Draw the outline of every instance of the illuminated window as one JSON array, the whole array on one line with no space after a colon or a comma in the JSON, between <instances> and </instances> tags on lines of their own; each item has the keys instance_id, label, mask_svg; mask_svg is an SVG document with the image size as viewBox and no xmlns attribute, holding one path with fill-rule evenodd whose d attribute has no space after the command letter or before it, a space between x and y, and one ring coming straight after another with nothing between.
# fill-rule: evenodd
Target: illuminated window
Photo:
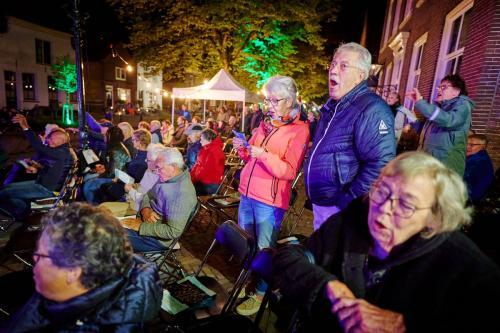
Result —
<instances>
[{"instance_id":1,"label":"illuminated window","mask_svg":"<svg viewBox=\"0 0 500 333\"><path fill-rule=\"evenodd\" d=\"M47 78L48 84L48 92L49 102L57 102L58 100L57 94L58 90L54 79L52 76L48 76Z\"/></svg>"},{"instance_id":2,"label":"illuminated window","mask_svg":"<svg viewBox=\"0 0 500 333\"><path fill-rule=\"evenodd\" d=\"M410 91L414 88L418 88L418 85L421 73L421 65L424 47L427 40L427 33L423 34L414 44L407 84L406 90ZM409 99L405 99L405 106L410 109L414 108L413 107L413 102Z\"/></svg>"},{"instance_id":3,"label":"illuminated window","mask_svg":"<svg viewBox=\"0 0 500 333\"><path fill-rule=\"evenodd\" d=\"M126 81L126 72L124 68L119 67L115 67L115 76L116 80Z\"/></svg>"},{"instance_id":4,"label":"illuminated window","mask_svg":"<svg viewBox=\"0 0 500 333\"><path fill-rule=\"evenodd\" d=\"M34 74L30 73L22 73L23 91L23 96L24 100L35 100L35 95L34 78Z\"/></svg>"}]
</instances>

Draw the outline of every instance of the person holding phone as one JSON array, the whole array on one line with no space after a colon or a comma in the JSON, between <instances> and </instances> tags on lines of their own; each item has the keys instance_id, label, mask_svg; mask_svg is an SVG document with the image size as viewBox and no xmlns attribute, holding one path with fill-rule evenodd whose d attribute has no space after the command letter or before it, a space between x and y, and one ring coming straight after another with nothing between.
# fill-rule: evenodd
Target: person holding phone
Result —
<instances>
[{"instance_id":1,"label":"person holding phone","mask_svg":"<svg viewBox=\"0 0 500 333\"><path fill-rule=\"evenodd\" d=\"M265 104L268 110L267 121L262 121L248 142L237 136L233 138L233 146L238 149L240 154L247 162L241 172L239 189L240 197L240 203L238 213L238 221L240 226L256 238L259 249L274 246L280 229L282 219L285 212L288 208L291 195L291 185L301 167L309 140L309 129L307 124L299 119L300 113L300 107L297 101L297 88L293 78L278 75L269 79L264 88L266 97ZM257 283L256 293L251 296L237 307L237 313L244 315L251 315L257 312L267 286L262 280Z\"/></svg>"}]
</instances>

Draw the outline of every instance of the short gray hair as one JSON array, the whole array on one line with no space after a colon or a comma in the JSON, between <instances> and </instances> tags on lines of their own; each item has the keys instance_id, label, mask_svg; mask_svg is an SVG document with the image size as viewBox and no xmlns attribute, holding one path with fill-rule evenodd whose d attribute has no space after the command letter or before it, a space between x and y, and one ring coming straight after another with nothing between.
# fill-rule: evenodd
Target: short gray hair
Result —
<instances>
[{"instance_id":1,"label":"short gray hair","mask_svg":"<svg viewBox=\"0 0 500 333\"><path fill-rule=\"evenodd\" d=\"M153 131L157 130L157 129L161 128L161 124L159 120L152 120L150 123L150 130Z\"/></svg>"},{"instance_id":2,"label":"short gray hair","mask_svg":"<svg viewBox=\"0 0 500 333\"><path fill-rule=\"evenodd\" d=\"M270 78L265 85L264 88L268 93L278 95L282 98L292 99L292 109L295 110L291 112L290 116L293 117L297 114L300 109L297 100L297 86L293 78L286 76L277 75Z\"/></svg>"},{"instance_id":3,"label":"short gray hair","mask_svg":"<svg viewBox=\"0 0 500 333\"><path fill-rule=\"evenodd\" d=\"M427 153L421 152L407 152L401 154L391 161L382 169L378 180L384 177L392 177L397 176L406 179L410 179L420 175L426 175L432 180L431 184L434 185L436 196L432 212L435 218L434 223L429 230L425 231L422 235L425 237L431 237L436 234L457 230L471 223L471 216L472 208L466 207L467 197L467 189L461 177L455 172L447 167L441 162Z\"/></svg>"},{"instance_id":4,"label":"short gray hair","mask_svg":"<svg viewBox=\"0 0 500 333\"><path fill-rule=\"evenodd\" d=\"M162 150L159 153L157 158L161 157L165 160L167 164L176 166L178 168L182 170L184 167L184 160L182 155L177 148L166 148Z\"/></svg>"},{"instance_id":5,"label":"short gray hair","mask_svg":"<svg viewBox=\"0 0 500 333\"><path fill-rule=\"evenodd\" d=\"M159 143L150 143L147 147L147 155L149 159L154 160L158 157L159 152L166 149L166 147Z\"/></svg>"},{"instance_id":6,"label":"short gray hair","mask_svg":"<svg viewBox=\"0 0 500 333\"><path fill-rule=\"evenodd\" d=\"M339 53L346 52L352 52L357 54L358 58L355 65L365 74L365 79L367 79L369 75L371 67L372 57L369 51L364 47L357 43L351 42L342 44L335 50L334 55Z\"/></svg>"}]
</instances>

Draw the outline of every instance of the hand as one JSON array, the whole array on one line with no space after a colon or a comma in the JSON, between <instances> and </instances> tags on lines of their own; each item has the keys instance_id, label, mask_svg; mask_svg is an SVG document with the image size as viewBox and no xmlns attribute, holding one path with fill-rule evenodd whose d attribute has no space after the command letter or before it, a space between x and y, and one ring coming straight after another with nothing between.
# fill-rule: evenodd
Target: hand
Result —
<instances>
[{"instance_id":1,"label":"hand","mask_svg":"<svg viewBox=\"0 0 500 333\"><path fill-rule=\"evenodd\" d=\"M255 157L256 158L263 154L265 151L265 149L261 147L254 146L250 146L250 153L251 157Z\"/></svg>"},{"instance_id":2,"label":"hand","mask_svg":"<svg viewBox=\"0 0 500 333\"><path fill-rule=\"evenodd\" d=\"M124 191L127 193L132 189L134 188L134 184L125 184L124 187Z\"/></svg>"},{"instance_id":3,"label":"hand","mask_svg":"<svg viewBox=\"0 0 500 333\"><path fill-rule=\"evenodd\" d=\"M406 97L410 98L413 102L417 102L418 100L422 99L422 96L417 88L413 88L413 90L407 93L406 92Z\"/></svg>"},{"instance_id":4,"label":"hand","mask_svg":"<svg viewBox=\"0 0 500 333\"><path fill-rule=\"evenodd\" d=\"M150 208L143 208L141 211L142 221L145 222L149 223L153 223L159 220L160 220L160 216L154 211Z\"/></svg>"},{"instance_id":5,"label":"hand","mask_svg":"<svg viewBox=\"0 0 500 333\"><path fill-rule=\"evenodd\" d=\"M343 283L338 280L332 280L327 283L326 288L326 293L329 299L332 303L333 304L339 300L341 298L349 298L354 299L356 298L354 294L352 292L347 286L347 285Z\"/></svg>"},{"instance_id":6,"label":"hand","mask_svg":"<svg viewBox=\"0 0 500 333\"><path fill-rule=\"evenodd\" d=\"M33 166L29 166L25 169L26 171L26 173L33 174L37 173L38 171L39 170L35 167Z\"/></svg>"},{"instance_id":7,"label":"hand","mask_svg":"<svg viewBox=\"0 0 500 333\"><path fill-rule=\"evenodd\" d=\"M339 298L332 307L332 313L336 314L345 333L365 333L373 332L390 333L401 333L406 332L403 315L402 314L382 309L369 303L362 299L343 298Z\"/></svg>"},{"instance_id":8,"label":"hand","mask_svg":"<svg viewBox=\"0 0 500 333\"><path fill-rule=\"evenodd\" d=\"M21 114L17 114L12 118L12 122L15 123L19 124L23 130L29 128L26 118L22 115Z\"/></svg>"},{"instance_id":9,"label":"hand","mask_svg":"<svg viewBox=\"0 0 500 333\"><path fill-rule=\"evenodd\" d=\"M121 224L126 228L131 229L137 231L139 231L141 223L142 223L141 220L134 218L129 218L121 220Z\"/></svg>"}]
</instances>

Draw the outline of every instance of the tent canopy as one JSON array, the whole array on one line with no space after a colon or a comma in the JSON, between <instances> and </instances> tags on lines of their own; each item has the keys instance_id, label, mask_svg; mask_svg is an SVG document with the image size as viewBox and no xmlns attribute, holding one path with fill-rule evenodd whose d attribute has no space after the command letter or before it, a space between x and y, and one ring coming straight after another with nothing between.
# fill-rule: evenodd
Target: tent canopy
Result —
<instances>
[{"instance_id":1,"label":"tent canopy","mask_svg":"<svg viewBox=\"0 0 500 333\"><path fill-rule=\"evenodd\" d=\"M246 89L240 84L228 73L222 68L211 80L204 84L198 86L185 88L173 88L173 95L176 97L184 97L190 99L215 100L242 101L252 103L257 103L262 101L262 97Z\"/></svg>"}]
</instances>

